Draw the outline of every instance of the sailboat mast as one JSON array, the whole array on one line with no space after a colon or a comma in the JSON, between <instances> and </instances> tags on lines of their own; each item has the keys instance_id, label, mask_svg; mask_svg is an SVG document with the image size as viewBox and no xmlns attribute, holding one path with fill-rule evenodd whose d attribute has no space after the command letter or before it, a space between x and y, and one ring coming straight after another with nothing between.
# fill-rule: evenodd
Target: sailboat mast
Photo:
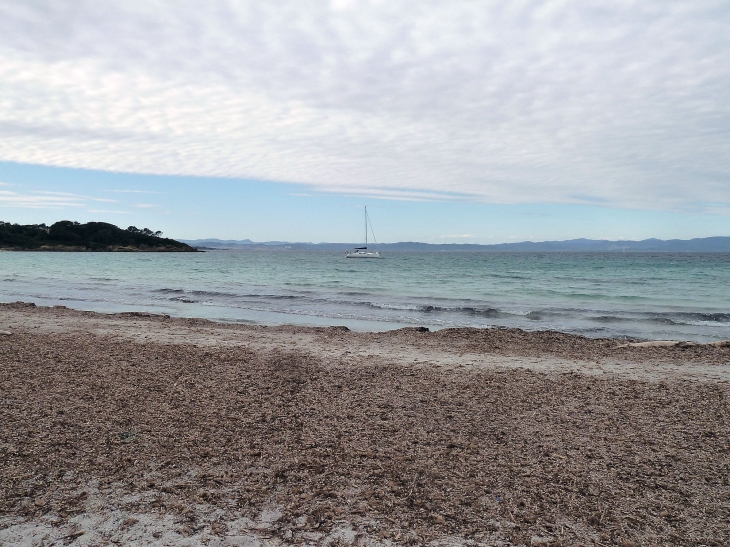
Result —
<instances>
[{"instance_id":1,"label":"sailboat mast","mask_svg":"<svg viewBox=\"0 0 730 547\"><path fill-rule=\"evenodd\" d=\"M365 246L367 247L368 240L367 238L368 234L367 225L367 208L365 205Z\"/></svg>"}]
</instances>

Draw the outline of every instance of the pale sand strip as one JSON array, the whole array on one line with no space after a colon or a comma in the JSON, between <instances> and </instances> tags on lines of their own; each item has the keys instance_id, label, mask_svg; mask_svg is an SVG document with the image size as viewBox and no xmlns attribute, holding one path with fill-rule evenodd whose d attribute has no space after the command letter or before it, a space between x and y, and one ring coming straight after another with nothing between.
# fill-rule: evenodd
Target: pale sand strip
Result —
<instances>
[{"instance_id":1,"label":"pale sand strip","mask_svg":"<svg viewBox=\"0 0 730 547\"><path fill-rule=\"evenodd\" d=\"M631 346L672 350L681 355L682 348L676 348L676 342L642 342L627 344L622 341L616 341L616 355L600 356L593 359L568 358L532 351L533 355L513 355L507 347L503 353L469 351L462 346L441 340L429 343L409 332L400 337L363 333L323 332L323 328L288 326L262 328L257 326L197 320L188 321L151 314L99 314L91 312L79 312L61 307L49 308L13 307L0 306L0 328L22 333L90 333L124 339L140 343L188 344L200 347L229 347L242 346L264 352L284 350L303 352L325 362L370 359L382 359L391 364L424 365L467 371L473 369L522 368L544 372L577 373L656 381L683 379L702 381L730 381L730 351L723 351L727 346L719 346L720 362L711 364L698 360L664 360L659 356L638 351L626 356L617 350Z\"/></svg>"}]
</instances>

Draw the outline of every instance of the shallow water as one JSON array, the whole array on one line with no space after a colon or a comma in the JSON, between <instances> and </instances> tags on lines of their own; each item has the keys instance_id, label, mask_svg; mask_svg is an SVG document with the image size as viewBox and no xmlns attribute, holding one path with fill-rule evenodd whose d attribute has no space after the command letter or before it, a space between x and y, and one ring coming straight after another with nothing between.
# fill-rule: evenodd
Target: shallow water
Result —
<instances>
[{"instance_id":1,"label":"shallow water","mask_svg":"<svg viewBox=\"0 0 730 547\"><path fill-rule=\"evenodd\" d=\"M362 330L382 330L410 325L424 325L434 328L461 326L507 326L528 329L552 329L592 336L623 336L659 339L714 340L730 338L730 254L508 253L387 253L382 260L347 260L342 254L329 252L217 251L202 253L88 253L0 252L0 300L7 302L16 300L105 312L141 310L230 321L324 325L339 324Z\"/></svg>"}]
</instances>

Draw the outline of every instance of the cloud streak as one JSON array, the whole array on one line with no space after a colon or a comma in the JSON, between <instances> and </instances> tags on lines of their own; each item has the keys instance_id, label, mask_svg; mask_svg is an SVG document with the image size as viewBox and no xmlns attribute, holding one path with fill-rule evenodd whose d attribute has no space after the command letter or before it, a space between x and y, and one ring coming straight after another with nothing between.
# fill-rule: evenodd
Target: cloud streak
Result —
<instances>
[{"instance_id":1,"label":"cloud streak","mask_svg":"<svg viewBox=\"0 0 730 547\"><path fill-rule=\"evenodd\" d=\"M51 191L32 191L27 193L5 190L0 190L0 207L4 207L38 209L61 209L69 207L74 208L85 208L91 203L97 202L106 203L116 203L116 200L94 197L72 193ZM104 210L89 210L89 212L113 212Z\"/></svg>"},{"instance_id":2,"label":"cloud streak","mask_svg":"<svg viewBox=\"0 0 730 547\"><path fill-rule=\"evenodd\" d=\"M730 9L725 1L639 1L407 2L339 1L331 4L304 0L295 2L113 3L4 2L0 8L0 160L140 173L227 177L301 183L315 190L410 200L473 200L506 203L547 202L604 204L609 206L724 211L730 206L730 179L730 102L725 99L730 85Z\"/></svg>"},{"instance_id":3,"label":"cloud streak","mask_svg":"<svg viewBox=\"0 0 730 547\"><path fill-rule=\"evenodd\" d=\"M39 209L60 209L70 207L82 208L86 206L82 198L71 196L46 195L30 194L24 194L16 192L0 190L0 206L3 207Z\"/></svg>"},{"instance_id":4,"label":"cloud streak","mask_svg":"<svg viewBox=\"0 0 730 547\"><path fill-rule=\"evenodd\" d=\"M145 194L162 194L163 192L154 191L148 190L123 189L113 189L111 190L106 190L107 192L116 193L124 193Z\"/></svg>"}]
</instances>

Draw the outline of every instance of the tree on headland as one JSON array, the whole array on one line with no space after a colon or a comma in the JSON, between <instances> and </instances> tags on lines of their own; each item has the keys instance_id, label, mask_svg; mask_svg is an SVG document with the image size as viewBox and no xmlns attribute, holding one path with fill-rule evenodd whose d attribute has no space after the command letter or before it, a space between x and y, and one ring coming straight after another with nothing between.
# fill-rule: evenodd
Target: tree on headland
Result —
<instances>
[{"instance_id":1,"label":"tree on headland","mask_svg":"<svg viewBox=\"0 0 730 547\"><path fill-rule=\"evenodd\" d=\"M155 237L161 237L163 233L162 231L153 231L148 228L139 229L134 226L129 226L127 229L128 232L135 233L139 233L150 236Z\"/></svg>"},{"instance_id":2,"label":"tree on headland","mask_svg":"<svg viewBox=\"0 0 730 547\"><path fill-rule=\"evenodd\" d=\"M48 226L44 224L32 225L19 225L0 221L0 248L19 250L88 250L92 251L137 250L195 251L195 249L183 243L167 238L162 238L162 232L145 228L141 229L131 226L124 230L112 224L101 222L91 222L84 224L73 221L61 221Z\"/></svg>"}]
</instances>

